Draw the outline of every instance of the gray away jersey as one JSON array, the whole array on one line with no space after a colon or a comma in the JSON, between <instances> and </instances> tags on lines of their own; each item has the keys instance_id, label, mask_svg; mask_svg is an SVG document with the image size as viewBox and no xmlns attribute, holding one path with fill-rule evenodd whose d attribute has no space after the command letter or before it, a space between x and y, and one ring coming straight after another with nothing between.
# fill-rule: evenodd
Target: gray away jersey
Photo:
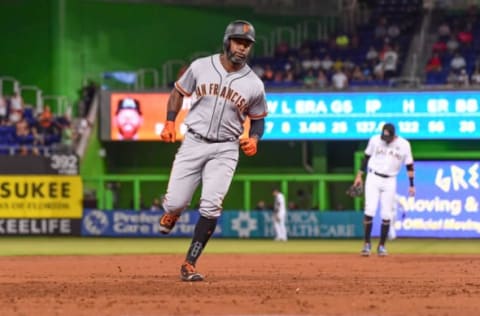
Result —
<instances>
[{"instance_id":1,"label":"gray away jersey","mask_svg":"<svg viewBox=\"0 0 480 316\"><path fill-rule=\"evenodd\" d=\"M253 120L262 118L267 115L267 107L263 83L247 64L237 72L228 73L220 62L220 53L195 60L175 84L175 88L184 96L192 96L192 105L185 120L186 126L205 137L211 139L220 140L233 137L238 138L243 132L243 124L247 116Z\"/></svg>"}]
</instances>

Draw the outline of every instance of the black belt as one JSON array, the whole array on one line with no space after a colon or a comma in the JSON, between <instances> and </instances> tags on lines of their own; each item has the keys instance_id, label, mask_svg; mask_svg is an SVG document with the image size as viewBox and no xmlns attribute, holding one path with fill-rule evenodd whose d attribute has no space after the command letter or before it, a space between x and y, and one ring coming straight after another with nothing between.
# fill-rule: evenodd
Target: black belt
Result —
<instances>
[{"instance_id":1,"label":"black belt","mask_svg":"<svg viewBox=\"0 0 480 316\"><path fill-rule=\"evenodd\" d=\"M371 170L369 171L376 175L383 178L388 178L392 176L388 175L376 172L376 171Z\"/></svg>"},{"instance_id":2,"label":"black belt","mask_svg":"<svg viewBox=\"0 0 480 316\"><path fill-rule=\"evenodd\" d=\"M232 137L230 137L226 139L216 139L218 140L208 138L196 132L192 129L189 128L187 131L193 135L196 138L209 143L217 143L232 142L236 140L238 138Z\"/></svg>"}]
</instances>

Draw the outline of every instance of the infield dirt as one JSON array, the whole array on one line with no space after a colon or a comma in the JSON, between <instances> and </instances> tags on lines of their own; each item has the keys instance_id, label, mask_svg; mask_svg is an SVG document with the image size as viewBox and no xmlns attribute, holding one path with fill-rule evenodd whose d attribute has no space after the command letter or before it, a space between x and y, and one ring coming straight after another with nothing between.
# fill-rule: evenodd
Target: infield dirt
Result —
<instances>
[{"instance_id":1,"label":"infield dirt","mask_svg":"<svg viewBox=\"0 0 480 316\"><path fill-rule=\"evenodd\" d=\"M480 281L480 256L449 255L394 255L384 258L374 256L366 258L351 254L333 255L317 254L267 255L223 255L204 253L196 268L207 278L204 282L188 283L179 280L179 268L184 256L176 255L63 256L44 256L0 257L0 315L130 315L140 316L163 315L321 315L370 316L407 315L458 316L479 315Z\"/></svg>"}]
</instances>

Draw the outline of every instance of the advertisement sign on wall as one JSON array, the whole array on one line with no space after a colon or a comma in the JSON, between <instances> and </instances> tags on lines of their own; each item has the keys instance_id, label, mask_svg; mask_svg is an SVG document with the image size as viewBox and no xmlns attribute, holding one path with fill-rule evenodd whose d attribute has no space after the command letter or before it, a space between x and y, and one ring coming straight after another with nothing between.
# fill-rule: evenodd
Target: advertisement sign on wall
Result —
<instances>
[{"instance_id":1,"label":"advertisement sign on wall","mask_svg":"<svg viewBox=\"0 0 480 316\"><path fill-rule=\"evenodd\" d=\"M160 233L159 226L159 222L162 212L121 210L115 211L104 211L100 210L86 209L84 213L81 230L83 236L89 236L129 237L158 237L165 236ZM199 213L195 211L185 211L177 222L174 228L168 236L175 237L192 237L196 223L199 217ZM221 225L218 225L214 234L214 236L219 234L221 229Z\"/></svg>"},{"instance_id":2,"label":"advertisement sign on wall","mask_svg":"<svg viewBox=\"0 0 480 316\"><path fill-rule=\"evenodd\" d=\"M399 174L397 186L399 206L396 216L395 227L398 237L465 238L480 238L480 161L416 161L415 166L415 179L416 193L415 197L409 197L407 193L408 187L408 179L405 169ZM372 236L378 236L380 219L378 211L374 221L375 225Z\"/></svg>"},{"instance_id":3,"label":"advertisement sign on wall","mask_svg":"<svg viewBox=\"0 0 480 316\"><path fill-rule=\"evenodd\" d=\"M0 235L10 236L73 236L79 236L80 234L81 219L57 218L45 218L41 219L27 218L4 218L0 220Z\"/></svg>"},{"instance_id":4,"label":"advertisement sign on wall","mask_svg":"<svg viewBox=\"0 0 480 316\"><path fill-rule=\"evenodd\" d=\"M159 231L159 222L162 212L138 211L115 211L85 210L82 226L82 236L136 237L164 237ZM288 213L287 230L290 238L356 238L361 236L363 231L362 224L362 212L329 212L307 211L293 211ZM272 212L266 211L252 211L248 212L227 210L222 213L213 236L231 238L273 238L274 234ZM173 237L191 237L199 216L198 211L185 211L182 215L172 231L168 236Z\"/></svg>"},{"instance_id":5,"label":"advertisement sign on wall","mask_svg":"<svg viewBox=\"0 0 480 316\"><path fill-rule=\"evenodd\" d=\"M81 218L83 210L83 188L81 176L15 176L11 176L0 176L0 218Z\"/></svg>"}]
</instances>

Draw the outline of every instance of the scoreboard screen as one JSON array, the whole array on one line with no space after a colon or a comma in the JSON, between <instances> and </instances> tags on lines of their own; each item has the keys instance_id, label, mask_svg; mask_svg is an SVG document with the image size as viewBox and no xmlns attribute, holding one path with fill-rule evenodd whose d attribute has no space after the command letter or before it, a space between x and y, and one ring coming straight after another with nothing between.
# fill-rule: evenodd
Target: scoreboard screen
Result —
<instances>
[{"instance_id":1,"label":"scoreboard screen","mask_svg":"<svg viewBox=\"0 0 480 316\"><path fill-rule=\"evenodd\" d=\"M264 139L278 140L289 139L324 139L328 140L367 139L374 134L380 133L383 124L387 122L394 123L397 129L397 133L409 139L471 139L480 137L480 92L466 91L458 92L450 91L430 92L365 92L343 93L268 93L267 98L269 114L266 120L266 127Z\"/></svg>"},{"instance_id":2,"label":"scoreboard screen","mask_svg":"<svg viewBox=\"0 0 480 316\"><path fill-rule=\"evenodd\" d=\"M266 92L269 115L265 119L265 129L264 140L365 140L380 132L384 123L389 122L395 124L398 134L408 139L469 139L480 138L480 91L396 91L394 92L323 92L309 93L301 92ZM101 110L102 119L101 134L103 140L132 141L158 141L165 119L167 102L169 94L165 92L116 92L104 91ZM136 103L129 106L141 109L136 134L128 138L119 133L121 121L118 116L119 103L128 98L134 99ZM182 139L186 129L183 121L189 110L195 96L186 98L176 122L178 140ZM245 125L247 130L249 125L248 120Z\"/></svg>"}]
</instances>

